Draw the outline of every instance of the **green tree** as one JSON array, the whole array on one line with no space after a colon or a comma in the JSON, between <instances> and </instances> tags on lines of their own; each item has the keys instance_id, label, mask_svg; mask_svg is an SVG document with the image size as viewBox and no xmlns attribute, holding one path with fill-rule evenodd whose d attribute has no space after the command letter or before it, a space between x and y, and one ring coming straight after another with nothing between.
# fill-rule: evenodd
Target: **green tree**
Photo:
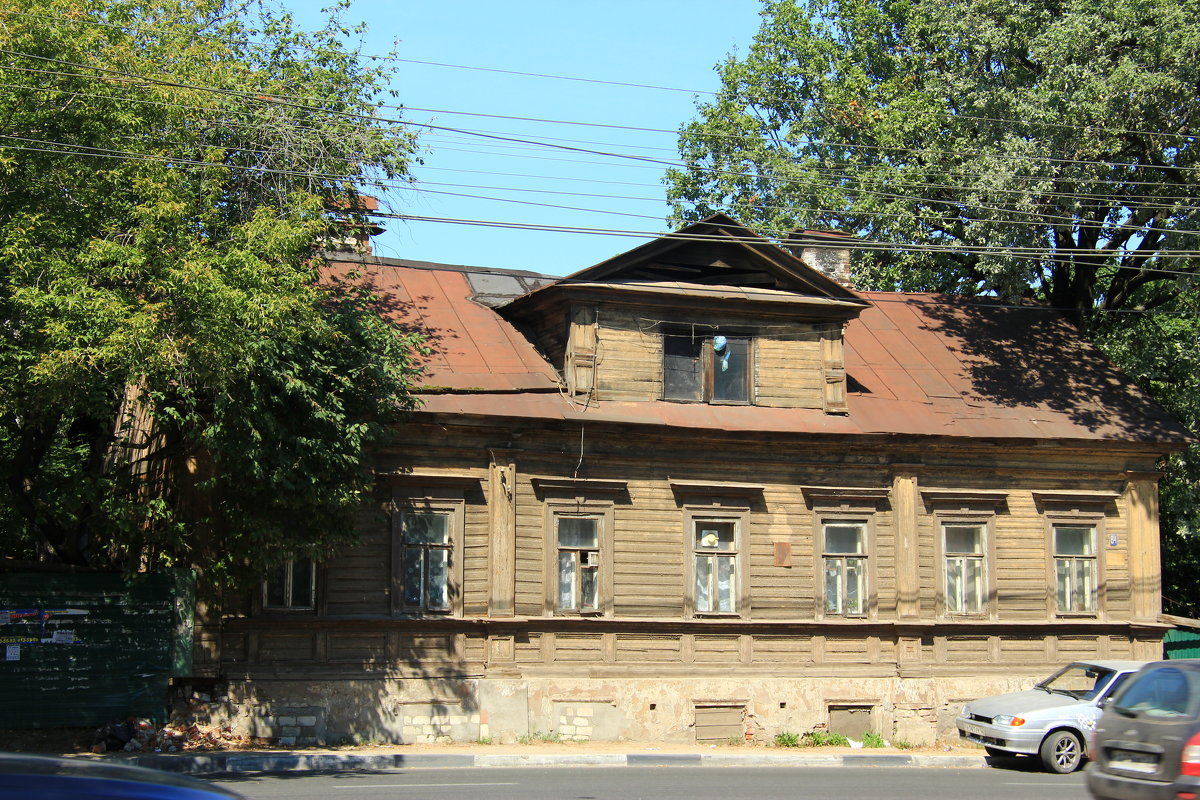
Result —
<instances>
[{"instance_id":1,"label":"green tree","mask_svg":"<svg viewBox=\"0 0 1200 800\"><path fill-rule=\"evenodd\" d=\"M346 234L334 218L361 220L359 197L381 181L405 175L415 143L408 131L375 115L388 75L342 44L349 34L336 14L317 33L298 32L286 12L219 0L0 0L0 441L0 555L131 569L201 563L217 580L256 574L279 558L321 554L353 537L352 517L368 480L365 451L397 414L412 406L413 356L422 340L386 321L369 292L321 274L321 242Z\"/></svg>"},{"instance_id":2,"label":"green tree","mask_svg":"<svg viewBox=\"0 0 1200 800\"><path fill-rule=\"evenodd\" d=\"M730 57L720 65L721 90L680 133L683 166L667 176L676 220L695 220L721 210L773 237L798 228L839 228L863 236L866 256L855 269L861 286L1037 298L1065 312L1193 431L1200 428L1200 364L1197 259L1200 248L1196 134L1200 129L1200 4L1193 0L825 0L764 0L761 28L744 58ZM1200 562L1194 532L1200 531L1200 454L1195 447L1171 459L1163 495L1168 584L1184 585L1182 567ZM1166 592L1177 613L1200 611L1200 597Z\"/></svg>"}]
</instances>

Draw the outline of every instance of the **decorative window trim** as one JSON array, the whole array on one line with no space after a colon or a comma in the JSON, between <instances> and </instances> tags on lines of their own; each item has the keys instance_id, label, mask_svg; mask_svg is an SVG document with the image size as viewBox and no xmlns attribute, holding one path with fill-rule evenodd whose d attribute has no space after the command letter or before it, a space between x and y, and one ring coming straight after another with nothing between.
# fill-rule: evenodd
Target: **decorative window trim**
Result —
<instances>
[{"instance_id":1,"label":"decorative window trim","mask_svg":"<svg viewBox=\"0 0 1200 800\"><path fill-rule=\"evenodd\" d=\"M426 484L420 487L401 486L393 493L391 529L391 560L389 582L391 615L396 616L461 617L463 612L463 554L465 530L465 504L464 490L451 487ZM447 514L450 540L448 577L449 585L449 608L444 610L407 607L404 602L403 558L405 545L401 528L401 514L406 511L411 511Z\"/></svg>"},{"instance_id":2,"label":"decorative window trim","mask_svg":"<svg viewBox=\"0 0 1200 800\"><path fill-rule=\"evenodd\" d=\"M612 500L552 498L545 502L544 533L545 548L544 582L545 590L543 612L544 616L612 617L614 613L613 584L614 525L615 521L614 506ZM594 610L558 609L558 555L559 551L556 520L563 517L584 517L597 518L600 522L598 557L598 608Z\"/></svg>"},{"instance_id":3,"label":"decorative window trim","mask_svg":"<svg viewBox=\"0 0 1200 800\"><path fill-rule=\"evenodd\" d=\"M919 491L922 499L928 506L948 510L954 508L964 512L975 511L982 513L992 513L1007 504L1008 492L1003 490L943 488L923 487Z\"/></svg>"},{"instance_id":4,"label":"decorative window trim","mask_svg":"<svg viewBox=\"0 0 1200 800\"><path fill-rule=\"evenodd\" d=\"M875 554L876 538L874 513L867 510L826 510L815 513L814 532L814 569L816 593L815 615L817 619L876 619L878 614L876 565L877 559ZM844 525L861 523L865 539L863 551L860 557L865 560L864 581L865 589L862 601L863 609L861 614L834 614L826 612L826 593L825 574L827 557L845 557L844 555L827 553L825 538L826 525Z\"/></svg>"},{"instance_id":5,"label":"decorative window trim","mask_svg":"<svg viewBox=\"0 0 1200 800\"><path fill-rule=\"evenodd\" d=\"M319 570L316 562L307 558L289 559L281 565L285 572L285 594L289 596L289 601L282 605L271 604L269 600L269 584L274 576L269 576L263 579L258 600L258 610L273 613L315 613L317 609L318 583ZM293 595L294 578L297 564L306 565L309 572L309 596L307 602L297 604Z\"/></svg>"},{"instance_id":6,"label":"decorative window trim","mask_svg":"<svg viewBox=\"0 0 1200 800\"><path fill-rule=\"evenodd\" d=\"M1036 504L1043 513L1068 513L1102 515L1105 508L1115 503L1122 494L1116 491L1098 490L1034 490L1032 494Z\"/></svg>"},{"instance_id":7,"label":"decorative window trim","mask_svg":"<svg viewBox=\"0 0 1200 800\"><path fill-rule=\"evenodd\" d=\"M799 486L809 508L816 510L842 511L847 510L861 510L861 513L872 513L885 504L890 498L891 487L806 486Z\"/></svg>"},{"instance_id":8,"label":"decorative window trim","mask_svg":"<svg viewBox=\"0 0 1200 800\"><path fill-rule=\"evenodd\" d=\"M995 618L997 613L996 588L996 552L995 515L987 512L943 511L934 516L936 558L940 575L939 575L936 601L939 617L957 619L974 619ZM984 570L982 609L977 612L950 611L947 564L948 555L945 540L945 530L946 526L977 526L983 528L984 545L981 556Z\"/></svg>"},{"instance_id":9,"label":"decorative window trim","mask_svg":"<svg viewBox=\"0 0 1200 800\"><path fill-rule=\"evenodd\" d=\"M616 479L575 478L559 477L546 477L534 476L529 479L535 490L546 493L566 494L572 496L579 494L590 494L594 493L617 494L627 492L628 481Z\"/></svg>"},{"instance_id":10,"label":"decorative window trim","mask_svg":"<svg viewBox=\"0 0 1200 800\"><path fill-rule=\"evenodd\" d=\"M703 497L707 496L728 497L748 497L761 496L765 489L765 485L748 483L724 481L700 480L667 479L671 487L676 494L689 497Z\"/></svg>"},{"instance_id":11,"label":"decorative window trim","mask_svg":"<svg viewBox=\"0 0 1200 800\"><path fill-rule=\"evenodd\" d=\"M688 505L683 507L683 554L685 578L684 609L685 618L748 619L750 610L750 532L751 516L749 507L723 505L718 502L711 505ZM737 583L733 597L734 608L730 611L697 611L696 606L696 558L695 535L697 523L707 520L722 523L729 522L734 524L734 557L736 562L733 574Z\"/></svg>"},{"instance_id":12,"label":"decorative window trim","mask_svg":"<svg viewBox=\"0 0 1200 800\"><path fill-rule=\"evenodd\" d=\"M419 487L418 491L427 487L456 488L464 491L470 489L479 489L484 478L476 474L459 471L424 471L418 472L385 471L376 473L377 477L389 481L405 494L412 494L415 487Z\"/></svg>"},{"instance_id":13,"label":"decorative window trim","mask_svg":"<svg viewBox=\"0 0 1200 800\"><path fill-rule=\"evenodd\" d=\"M1105 518L1102 512L1077 511L1072 513L1064 512L1048 512L1045 517L1047 596L1047 606L1050 618L1065 618L1104 619L1106 612ZM1055 531L1056 527L1091 527L1093 532L1095 553L1091 558L1095 565L1095 576L1094 609L1081 611L1060 608L1058 602L1057 562L1059 558L1056 548Z\"/></svg>"}]
</instances>

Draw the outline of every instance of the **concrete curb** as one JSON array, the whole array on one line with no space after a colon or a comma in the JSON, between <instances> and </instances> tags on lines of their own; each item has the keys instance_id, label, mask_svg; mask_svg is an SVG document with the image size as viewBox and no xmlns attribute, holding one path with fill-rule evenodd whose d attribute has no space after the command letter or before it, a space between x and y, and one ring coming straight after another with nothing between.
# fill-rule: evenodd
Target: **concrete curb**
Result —
<instances>
[{"instance_id":1,"label":"concrete curb","mask_svg":"<svg viewBox=\"0 0 1200 800\"><path fill-rule=\"evenodd\" d=\"M835 754L793 753L702 754L698 753L645 753L611 754L581 752L564 754L477 754L397 753L364 755L349 753L263 753L145 754L133 756L112 756L105 759L169 772L202 775L238 773L315 771L332 772L435 768L549 766L758 766L785 767L928 767L975 768L987 766L984 755Z\"/></svg>"}]
</instances>

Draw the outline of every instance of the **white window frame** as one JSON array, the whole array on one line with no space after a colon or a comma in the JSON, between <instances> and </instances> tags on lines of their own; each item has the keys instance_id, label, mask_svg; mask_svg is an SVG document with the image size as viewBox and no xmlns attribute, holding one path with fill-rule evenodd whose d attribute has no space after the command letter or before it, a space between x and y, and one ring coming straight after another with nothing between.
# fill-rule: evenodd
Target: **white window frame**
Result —
<instances>
[{"instance_id":1,"label":"white window frame","mask_svg":"<svg viewBox=\"0 0 1200 800\"><path fill-rule=\"evenodd\" d=\"M556 557L556 578L557 586L555 608L556 613L599 614L603 607L601 577L604 567L602 552L604 517L598 514L579 514L557 513L553 515L554 546ZM594 524L595 545L564 544L561 537L562 523L567 520L583 520ZM571 575L570 600L564 605L563 566L563 557L568 557L572 560ZM592 603L586 603L583 595L584 573L589 570L594 572L591 583L594 595Z\"/></svg>"},{"instance_id":2,"label":"white window frame","mask_svg":"<svg viewBox=\"0 0 1200 800\"><path fill-rule=\"evenodd\" d=\"M685 611L689 617L747 618L750 610L749 557L748 549L750 516L749 509L715 505L711 506L685 508L684 521L684 546L687 584ZM728 550L719 550L701 545L696 538L706 522L732 526L733 546ZM710 572L710 597L715 601L716 608L699 609L697 592L699 575L697 565L701 558L712 561L713 568ZM731 607L726 610L720 609L717 595L719 586L718 559L727 559L733 561L727 573L733 581L730 592Z\"/></svg>"},{"instance_id":3,"label":"white window frame","mask_svg":"<svg viewBox=\"0 0 1200 800\"><path fill-rule=\"evenodd\" d=\"M1102 559L1102 528L1097 519L1085 518L1052 517L1048 521L1050 564L1050 583L1054 607L1058 616L1076 616L1095 617L1100 614L1102 605L1103 564ZM1065 528L1090 529L1092 553L1088 554L1059 554L1057 530ZM1074 584L1078 581L1076 569L1084 565L1090 570L1091 586L1086 607L1080 608L1073 606ZM1060 583L1060 567L1063 563L1070 567L1067 590L1068 601L1065 605L1060 601L1064 588Z\"/></svg>"},{"instance_id":4,"label":"white window frame","mask_svg":"<svg viewBox=\"0 0 1200 800\"><path fill-rule=\"evenodd\" d=\"M819 605L822 617L853 618L862 618L870 615L874 606L872 592L871 567L872 563L871 552L872 540L870 515L833 516L823 515L820 520L819 594L820 600ZM851 527L859 528L860 544L858 553L831 551L828 546L828 528L833 527ZM859 599L860 609L856 612L846 611L845 606L849 596L845 576L851 560L860 562L859 575ZM836 608L831 610L828 584L829 568L831 564L838 564L839 587Z\"/></svg>"},{"instance_id":5,"label":"white window frame","mask_svg":"<svg viewBox=\"0 0 1200 800\"><path fill-rule=\"evenodd\" d=\"M570 498L561 493L551 492L552 496L545 500L545 561L544 576L545 588L543 612L547 616L613 616L613 568L612 564L614 525L613 501L597 497L595 492L591 497L579 496ZM560 603L559 553L565 551L590 551L596 553L596 581L597 603L595 608L564 608ZM565 518L595 519L597 526L597 548L559 547L558 521ZM578 597L578 581L575 589Z\"/></svg>"},{"instance_id":6,"label":"white window frame","mask_svg":"<svg viewBox=\"0 0 1200 800\"><path fill-rule=\"evenodd\" d=\"M304 558L288 559L281 566L284 580L283 591L286 601L282 604L270 603L271 585L275 576L270 575L262 581L261 606L263 610L278 611L314 611L316 606L317 576L316 564L312 559ZM309 573L309 590L307 598L301 598L301 602L297 602L294 585L297 566L302 570L307 569Z\"/></svg>"},{"instance_id":7,"label":"white window frame","mask_svg":"<svg viewBox=\"0 0 1200 800\"><path fill-rule=\"evenodd\" d=\"M938 535L938 553L941 565L941 606L944 615L958 617L983 617L993 613L994 584L992 566L995 562L993 525L994 515L988 514L939 514L936 519ZM952 560L977 563L981 572L978 608L956 607L951 591L950 566ZM980 551L976 553L950 551L947 545L947 528L977 528L980 532Z\"/></svg>"}]
</instances>

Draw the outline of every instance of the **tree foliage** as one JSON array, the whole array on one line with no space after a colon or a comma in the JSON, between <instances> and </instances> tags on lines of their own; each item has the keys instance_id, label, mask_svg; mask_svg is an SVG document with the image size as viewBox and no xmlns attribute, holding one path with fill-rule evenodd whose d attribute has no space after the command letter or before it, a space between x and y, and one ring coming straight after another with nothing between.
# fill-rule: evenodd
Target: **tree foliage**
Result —
<instances>
[{"instance_id":1,"label":"tree foliage","mask_svg":"<svg viewBox=\"0 0 1200 800\"><path fill-rule=\"evenodd\" d=\"M137 568L201 563L216 577L233 578L292 555L316 555L349 538L364 482L364 449L381 434L383 423L411 405L412 355L422 343L375 313L372 297L351 284L322 279L317 255L328 236L345 236L331 220L331 209L349 213L375 182L405 175L414 144L410 133L375 116L388 76L342 44L349 34L336 15L317 33L298 32L286 12L216 0L0 0L0 354L0 556L53 558L66 563Z\"/></svg>"},{"instance_id":2,"label":"tree foliage","mask_svg":"<svg viewBox=\"0 0 1200 800\"><path fill-rule=\"evenodd\" d=\"M776 237L798 228L839 228L862 236L866 255L855 271L862 286L1037 298L1063 310L1189 427L1200 429L1200 364L1197 259L1200 249L1196 132L1200 130L1200 4L1193 0L809 0L764 0L761 29L744 58L731 56L719 66L722 89L680 133L683 167L667 174L677 220L695 220L719 210ZM1181 564L1200 564L1196 539L1183 533L1200 531L1200 453L1194 448L1171 459L1163 496L1169 583L1182 581ZM1171 598L1176 612L1200 611L1200 597Z\"/></svg>"}]
</instances>

